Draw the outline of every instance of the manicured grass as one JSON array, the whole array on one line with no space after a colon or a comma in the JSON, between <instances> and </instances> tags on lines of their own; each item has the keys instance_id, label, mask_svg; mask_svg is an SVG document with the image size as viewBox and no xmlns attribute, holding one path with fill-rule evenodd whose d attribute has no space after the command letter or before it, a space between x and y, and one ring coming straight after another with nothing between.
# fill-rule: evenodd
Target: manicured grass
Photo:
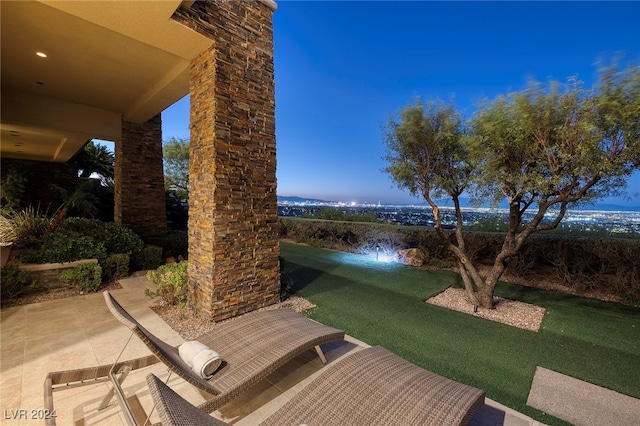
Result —
<instances>
[{"instance_id":1,"label":"manicured grass","mask_svg":"<svg viewBox=\"0 0 640 426\"><path fill-rule=\"evenodd\" d=\"M391 263L379 263L373 258L285 243L281 243L281 254L285 260L284 274L294 280L294 292L318 305L308 315L325 324L343 329L346 333L371 345L382 345L402 357L433 372L485 390L488 397L547 424L565 424L560 420L527 406L526 401L537 365L635 397L640 397L640 309L525 287L501 283L496 291L497 295L542 306L547 309L540 332L536 333L497 323L428 304L425 300L451 286L461 286L459 275L447 271L433 272Z\"/></svg>"}]
</instances>

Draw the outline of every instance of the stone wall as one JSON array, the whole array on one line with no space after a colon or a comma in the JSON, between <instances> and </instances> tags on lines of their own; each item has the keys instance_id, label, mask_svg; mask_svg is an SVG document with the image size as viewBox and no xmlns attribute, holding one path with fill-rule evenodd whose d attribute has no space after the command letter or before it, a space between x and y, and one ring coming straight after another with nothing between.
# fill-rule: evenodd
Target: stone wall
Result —
<instances>
[{"instance_id":1,"label":"stone wall","mask_svg":"<svg viewBox=\"0 0 640 426\"><path fill-rule=\"evenodd\" d=\"M115 143L115 222L131 229L143 238L148 237L165 235L167 231L167 222L164 187L161 116L159 114L146 122L141 124L123 121L122 128L122 140Z\"/></svg>"},{"instance_id":2,"label":"stone wall","mask_svg":"<svg viewBox=\"0 0 640 426\"><path fill-rule=\"evenodd\" d=\"M68 189L72 188L77 179L77 172L73 165L69 163L62 163L12 159L3 157L0 164L1 178L3 183L7 174L13 169L22 172L27 179L24 196L25 200L25 206L31 205L35 208L39 208L41 213L49 212L51 214L56 210L58 203L56 191L52 189L51 184L54 184L63 188Z\"/></svg>"},{"instance_id":3,"label":"stone wall","mask_svg":"<svg viewBox=\"0 0 640 426\"><path fill-rule=\"evenodd\" d=\"M190 300L197 311L215 320L219 320L247 312L279 301L279 253L277 225L275 114L272 13L274 9L264 2L216 1L212 2L196 2L190 7L183 6L175 12L173 19L212 38L212 47L192 61L190 75L191 122L190 155L189 265Z\"/></svg>"}]
</instances>

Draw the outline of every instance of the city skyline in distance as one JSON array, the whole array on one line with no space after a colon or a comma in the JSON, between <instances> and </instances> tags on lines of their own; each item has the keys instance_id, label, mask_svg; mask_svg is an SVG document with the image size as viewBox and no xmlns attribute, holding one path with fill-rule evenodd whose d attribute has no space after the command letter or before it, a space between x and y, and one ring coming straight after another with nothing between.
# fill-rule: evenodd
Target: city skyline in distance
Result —
<instances>
[{"instance_id":1,"label":"city skyline in distance","mask_svg":"<svg viewBox=\"0 0 640 426\"><path fill-rule=\"evenodd\" d=\"M356 198L343 200L329 200L313 197L278 195L278 205L290 205L316 205L339 206L349 207L350 206L405 206L430 208L425 200L414 198L415 202L397 202L369 201L357 201ZM596 211L636 212L640 212L640 205L625 205L613 203L601 202L596 202L589 205L574 207L570 207L569 210ZM460 198L462 208L471 209L475 208L484 209L491 208L487 205L477 206L471 205L469 198ZM448 207L453 208L453 203L449 200L438 200L439 207L446 208ZM497 209L509 209L506 200L497 205ZM528 211L533 211L534 205Z\"/></svg>"}]
</instances>

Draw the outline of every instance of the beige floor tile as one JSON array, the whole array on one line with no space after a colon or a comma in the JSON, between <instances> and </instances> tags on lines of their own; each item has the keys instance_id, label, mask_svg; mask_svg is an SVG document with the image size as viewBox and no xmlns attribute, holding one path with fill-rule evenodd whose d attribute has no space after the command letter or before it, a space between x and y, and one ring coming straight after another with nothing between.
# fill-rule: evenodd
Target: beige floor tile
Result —
<instances>
[{"instance_id":1,"label":"beige floor tile","mask_svg":"<svg viewBox=\"0 0 640 426\"><path fill-rule=\"evenodd\" d=\"M23 367L23 357L5 360L4 358L2 361L0 375L0 384L6 379L16 377L20 377L24 374Z\"/></svg>"},{"instance_id":2,"label":"beige floor tile","mask_svg":"<svg viewBox=\"0 0 640 426\"><path fill-rule=\"evenodd\" d=\"M12 362L15 361L21 362L24 356L25 344L24 339L8 339L6 340L2 339L0 349L0 368L4 371L6 365L12 365Z\"/></svg>"},{"instance_id":3,"label":"beige floor tile","mask_svg":"<svg viewBox=\"0 0 640 426\"><path fill-rule=\"evenodd\" d=\"M25 321L26 323L26 316L20 319L16 319L2 320L3 321L0 326L0 338L2 343L8 342L12 342L19 339L24 339L26 332Z\"/></svg>"},{"instance_id":4,"label":"beige floor tile","mask_svg":"<svg viewBox=\"0 0 640 426\"><path fill-rule=\"evenodd\" d=\"M27 304L22 306L16 306L7 308L3 308L0 312L0 320L2 321L2 325L9 321L18 321L22 318L23 320L27 311Z\"/></svg>"},{"instance_id":5,"label":"beige floor tile","mask_svg":"<svg viewBox=\"0 0 640 426\"><path fill-rule=\"evenodd\" d=\"M100 411L96 410L111 387L105 383L91 385L53 392L54 404L57 416L56 421L57 425L74 425L78 423L88 425L95 424L110 425L114 424L117 425L124 424L121 417L120 412L115 400L112 400L110 405L105 409Z\"/></svg>"},{"instance_id":6,"label":"beige floor tile","mask_svg":"<svg viewBox=\"0 0 640 426\"><path fill-rule=\"evenodd\" d=\"M0 414L4 414L4 410L15 409L21 408L21 404L22 374L16 375L5 375L4 372L0 380L0 399L3 412Z\"/></svg>"},{"instance_id":7,"label":"beige floor tile","mask_svg":"<svg viewBox=\"0 0 640 426\"><path fill-rule=\"evenodd\" d=\"M228 422L236 423L250 415L264 406L279 396L282 393L267 381L263 381L245 392L229 404L218 410L223 419Z\"/></svg>"}]
</instances>

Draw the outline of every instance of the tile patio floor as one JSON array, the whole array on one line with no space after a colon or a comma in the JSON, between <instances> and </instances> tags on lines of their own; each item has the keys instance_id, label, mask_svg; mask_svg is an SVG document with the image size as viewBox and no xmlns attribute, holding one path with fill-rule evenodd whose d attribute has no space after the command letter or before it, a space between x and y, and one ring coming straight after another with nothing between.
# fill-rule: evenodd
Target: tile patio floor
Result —
<instances>
[{"instance_id":1,"label":"tile patio floor","mask_svg":"<svg viewBox=\"0 0 640 426\"><path fill-rule=\"evenodd\" d=\"M42 413L44 397L44 379L48 372L93 366L112 363L125 347L121 360L148 355L149 351L135 336L127 343L131 333L114 318L106 307L102 294L90 294L77 297L3 309L1 313L0 332L0 425L42 425L45 421L29 418ZM297 358L251 390L213 414L235 425L256 425L280 407L321 372L323 366L314 351L310 351ZM58 425L126 425L115 400L105 409L98 412L97 407L110 386L104 383L53 392ZM149 330L172 345L179 345L184 340L149 308L155 302L144 296L143 290L151 284L143 276L121 280L122 288L112 292L120 303ZM151 422L158 421L145 381L146 375L151 372L164 379L169 375L161 364L131 372L122 387L134 406L137 402L146 413L152 413ZM472 420L472 425L536 425L541 424L488 398L485 405ZM347 336L344 341L323 346L329 364L339 358L368 345ZM206 396L173 374L169 380L169 385L194 404L204 401Z\"/></svg>"}]
</instances>

